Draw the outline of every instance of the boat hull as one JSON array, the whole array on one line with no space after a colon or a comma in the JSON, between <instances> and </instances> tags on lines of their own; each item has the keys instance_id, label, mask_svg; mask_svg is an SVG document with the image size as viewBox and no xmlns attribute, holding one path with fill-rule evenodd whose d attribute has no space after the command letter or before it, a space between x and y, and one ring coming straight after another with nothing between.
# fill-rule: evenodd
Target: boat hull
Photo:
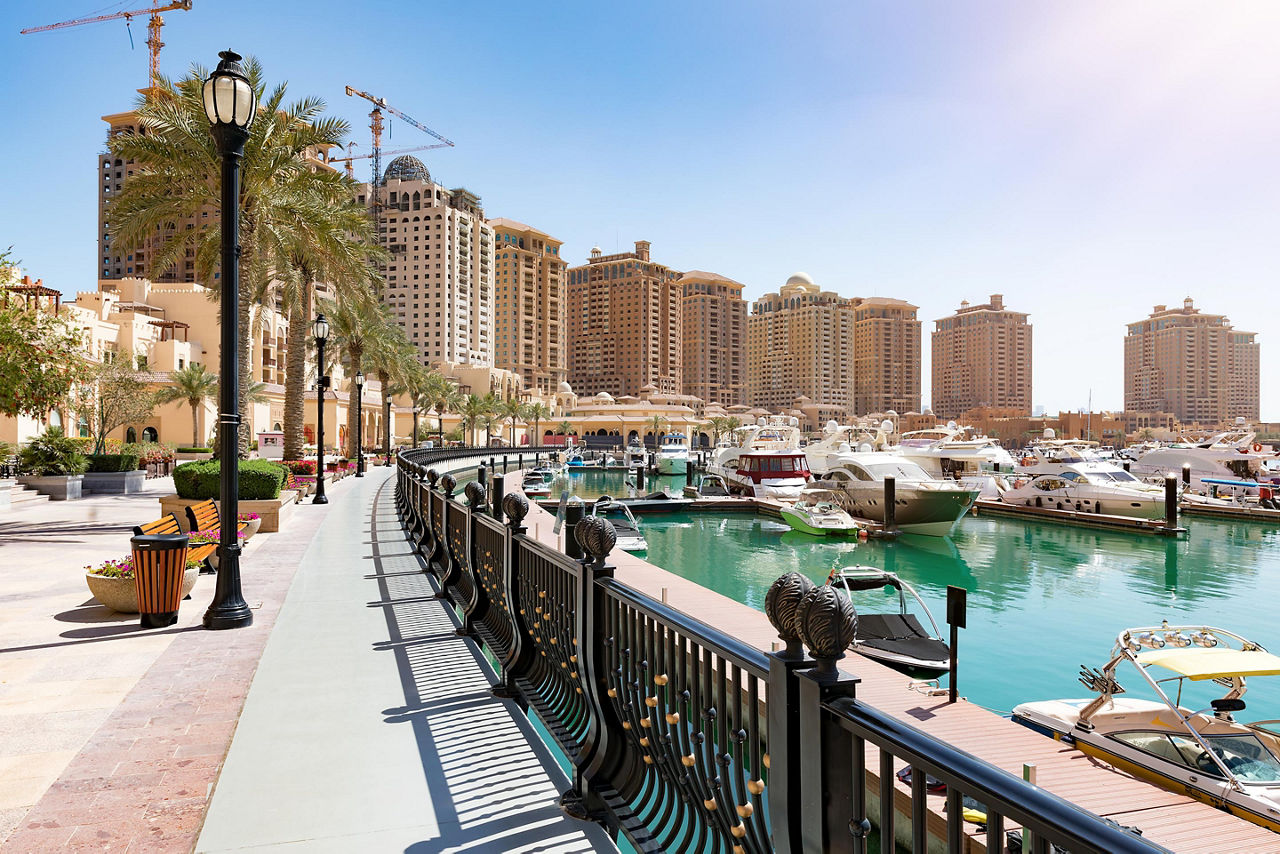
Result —
<instances>
[{"instance_id":1,"label":"boat hull","mask_svg":"<svg viewBox=\"0 0 1280 854\"><path fill-rule=\"evenodd\" d=\"M817 536L843 536L856 535L859 529L856 525L851 522L840 526L822 526L816 525L806 515L795 512L793 509L784 507L780 512L782 517L793 530Z\"/></svg>"},{"instance_id":2,"label":"boat hull","mask_svg":"<svg viewBox=\"0 0 1280 854\"><path fill-rule=\"evenodd\" d=\"M896 493L895 521L897 529L903 532L928 536L947 536L973 504L979 493L977 489L926 489L903 484L898 486ZM865 486L855 484L843 485L844 507L851 515L884 523L884 484L873 482Z\"/></svg>"},{"instance_id":3,"label":"boat hull","mask_svg":"<svg viewBox=\"0 0 1280 854\"><path fill-rule=\"evenodd\" d=\"M688 467L688 458L683 456L659 456L656 463L657 469L660 474L673 475L686 474Z\"/></svg>"}]
</instances>

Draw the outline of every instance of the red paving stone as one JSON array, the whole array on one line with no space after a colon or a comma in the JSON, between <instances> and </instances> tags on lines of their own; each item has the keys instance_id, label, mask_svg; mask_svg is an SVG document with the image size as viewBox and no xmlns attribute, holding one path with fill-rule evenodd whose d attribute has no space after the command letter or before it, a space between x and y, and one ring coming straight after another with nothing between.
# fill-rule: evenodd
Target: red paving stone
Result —
<instances>
[{"instance_id":1,"label":"red paving stone","mask_svg":"<svg viewBox=\"0 0 1280 854\"><path fill-rule=\"evenodd\" d=\"M191 850L196 843L208 804L263 649L300 561L330 507L297 507L286 530L270 536L245 567L243 590L255 616L251 628L213 632L198 628L206 603L192 601L182 607L179 633L0 848L14 854L60 851L174 852Z\"/></svg>"}]
</instances>

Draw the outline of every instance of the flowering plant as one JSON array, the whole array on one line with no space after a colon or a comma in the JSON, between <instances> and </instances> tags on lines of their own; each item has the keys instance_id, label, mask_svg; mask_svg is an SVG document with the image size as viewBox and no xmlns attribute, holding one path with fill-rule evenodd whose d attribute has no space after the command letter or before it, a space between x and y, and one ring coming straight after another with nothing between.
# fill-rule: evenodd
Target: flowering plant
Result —
<instances>
[{"instance_id":1,"label":"flowering plant","mask_svg":"<svg viewBox=\"0 0 1280 854\"><path fill-rule=\"evenodd\" d=\"M242 513L238 514L238 521L244 522L256 520L260 518L259 514L250 512L246 513Z\"/></svg>"},{"instance_id":2,"label":"flowering plant","mask_svg":"<svg viewBox=\"0 0 1280 854\"><path fill-rule=\"evenodd\" d=\"M286 460L281 463L295 475L314 475L316 472L316 460Z\"/></svg>"},{"instance_id":3,"label":"flowering plant","mask_svg":"<svg viewBox=\"0 0 1280 854\"><path fill-rule=\"evenodd\" d=\"M220 528L215 528L201 531L193 531L189 533L189 541L191 545L200 544L216 544L220 543ZM237 531L237 536L238 540L243 540L245 536L244 531Z\"/></svg>"},{"instance_id":4,"label":"flowering plant","mask_svg":"<svg viewBox=\"0 0 1280 854\"><path fill-rule=\"evenodd\" d=\"M97 566L85 566L86 572L92 575L113 578L132 579L134 575L134 568L131 554L122 558L107 561ZM186 564L187 569L199 568L200 562L189 557Z\"/></svg>"}]
</instances>

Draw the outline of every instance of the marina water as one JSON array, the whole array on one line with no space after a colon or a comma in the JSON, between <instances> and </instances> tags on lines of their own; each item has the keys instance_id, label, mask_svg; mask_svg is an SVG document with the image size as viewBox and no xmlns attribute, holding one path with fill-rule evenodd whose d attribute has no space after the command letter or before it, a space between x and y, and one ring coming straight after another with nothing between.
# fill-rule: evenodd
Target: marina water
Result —
<instances>
[{"instance_id":1,"label":"marina water","mask_svg":"<svg viewBox=\"0 0 1280 854\"><path fill-rule=\"evenodd\" d=\"M894 542L815 537L791 531L782 520L750 512L699 511L639 516L650 549L639 557L761 611L768 586L781 574L795 569L821 584L833 568L861 564L895 572L915 587L930 608L945 638L946 587L953 584L968 590L968 627L959 636L959 692L973 702L1004 714L1023 701L1093 695L1076 681L1080 665L1100 668L1106 661L1120 629L1162 622L1206 624L1234 631L1280 654L1280 527L1258 522L1185 519L1188 535L1177 539L994 517L965 517L950 538L903 536ZM552 495L566 489L584 497L630 495L623 472L585 472L558 479ZM1252 679L1241 720L1280 718L1279 676ZM1184 690L1183 705L1201 709L1227 689L1207 683ZM685 483L682 477L648 477L644 492L664 488L677 496ZM1125 665L1117 673L1118 681L1139 696L1149 696ZM885 596L877 610L895 610L897 597Z\"/></svg>"}]
</instances>

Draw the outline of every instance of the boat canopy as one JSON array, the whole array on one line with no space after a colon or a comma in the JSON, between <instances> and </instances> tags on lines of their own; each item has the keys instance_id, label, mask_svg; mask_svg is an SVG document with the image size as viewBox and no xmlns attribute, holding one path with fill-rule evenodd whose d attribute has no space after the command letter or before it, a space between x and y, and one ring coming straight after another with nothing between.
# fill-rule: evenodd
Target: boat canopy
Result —
<instances>
[{"instance_id":1,"label":"boat canopy","mask_svg":"<svg viewBox=\"0 0 1280 854\"><path fill-rule=\"evenodd\" d=\"M843 571L837 573L834 580L838 580L852 590L872 590L889 586L901 591L903 582L895 575L887 572L877 573L872 573L865 570L855 570L847 572Z\"/></svg>"},{"instance_id":2,"label":"boat canopy","mask_svg":"<svg viewBox=\"0 0 1280 854\"><path fill-rule=\"evenodd\" d=\"M1261 650L1240 650L1223 647L1204 648L1190 647L1185 648L1167 647L1140 653L1135 657L1139 664L1160 666L1192 680L1200 680L1222 678L1280 675L1280 657Z\"/></svg>"}]
</instances>

